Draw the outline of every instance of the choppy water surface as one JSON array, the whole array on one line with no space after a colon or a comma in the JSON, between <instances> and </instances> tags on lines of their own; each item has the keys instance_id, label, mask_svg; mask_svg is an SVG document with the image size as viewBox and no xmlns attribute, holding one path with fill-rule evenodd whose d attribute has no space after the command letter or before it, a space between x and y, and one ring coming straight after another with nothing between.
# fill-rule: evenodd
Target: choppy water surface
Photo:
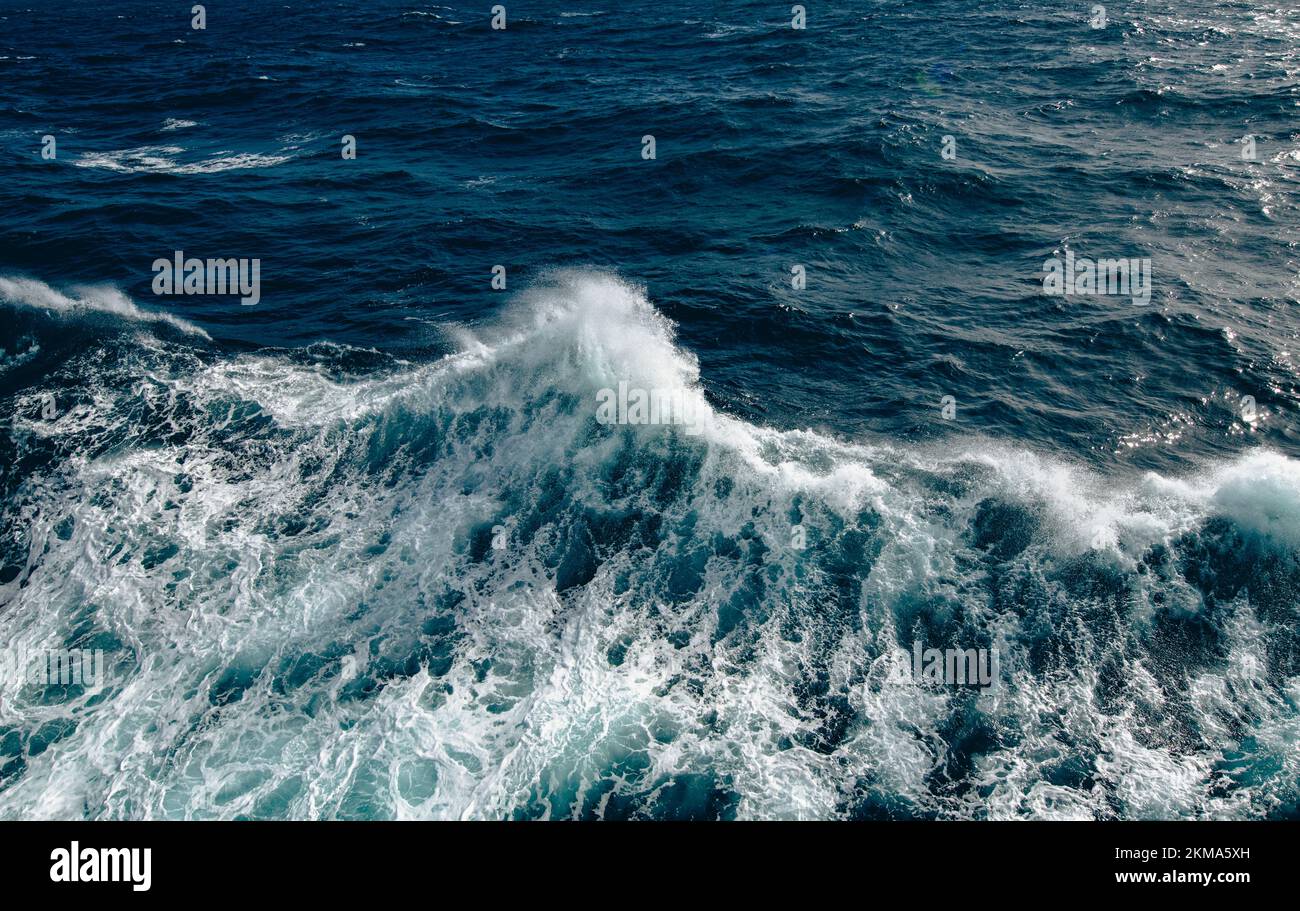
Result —
<instances>
[{"instance_id":1,"label":"choppy water surface","mask_svg":"<svg viewBox=\"0 0 1300 911\"><path fill-rule=\"evenodd\" d=\"M209 5L207 30L161 2L26 6L3 1L0 14L0 490L0 643L13 650L102 649L105 687L0 685L0 817L81 818L1076 818L1293 817L1300 813L1300 465L1298 451L1300 13L1264 4L1143 2L1109 7L1106 28L1091 29L1085 4L955 2L810 5L807 30L791 30L786 6L743 2L511 6L505 32L482 10L401 3ZM151 263L173 254L261 258L261 302L153 294ZM1065 255L1151 259L1153 299L1043 295L1043 261ZM898 685L890 671L917 644L998 651L998 687ZM709 419L699 428L599 424L597 393L620 384L669 391ZM340 158L342 135L357 137L357 159ZM56 136L57 159L41 159L41 136Z\"/></svg>"}]
</instances>

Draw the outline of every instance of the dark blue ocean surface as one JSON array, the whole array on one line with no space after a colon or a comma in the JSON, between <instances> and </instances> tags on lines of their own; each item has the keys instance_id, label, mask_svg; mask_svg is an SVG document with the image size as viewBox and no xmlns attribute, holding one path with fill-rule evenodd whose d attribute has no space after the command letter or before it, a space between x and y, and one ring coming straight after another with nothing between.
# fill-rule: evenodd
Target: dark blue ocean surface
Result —
<instances>
[{"instance_id":1,"label":"dark blue ocean surface","mask_svg":"<svg viewBox=\"0 0 1300 911\"><path fill-rule=\"evenodd\" d=\"M0 0L0 635L7 656L57 649L103 651L104 677L92 687L0 678L0 818L1267 818L1300 814L1300 12L1273 4L1140 0L1128 3L810 2L799 30L788 2L505 3L505 29L493 29L491 4L210 2L199 30L188 5L140 0L80 4ZM259 260L259 297L155 293L155 260L186 257ZM1146 262L1151 295L1044 293L1048 262ZM596 403L618 388L654 391L700 423L606 424ZM993 686L916 678L913 655L933 648L997 656Z\"/></svg>"}]
</instances>

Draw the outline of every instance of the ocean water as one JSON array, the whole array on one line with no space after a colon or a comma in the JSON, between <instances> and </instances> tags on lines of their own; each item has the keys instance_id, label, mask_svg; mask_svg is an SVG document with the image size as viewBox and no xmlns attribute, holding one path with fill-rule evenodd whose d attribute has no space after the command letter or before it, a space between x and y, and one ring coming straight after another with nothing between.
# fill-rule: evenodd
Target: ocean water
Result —
<instances>
[{"instance_id":1,"label":"ocean water","mask_svg":"<svg viewBox=\"0 0 1300 911\"><path fill-rule=\"evenodd\" d=\"M119 0L89 4L0 0L0 641L7 655L60 648L103 652L101 686L0 680L0 818L663 818L1293 818L1300 814L1300 12L1277 3L1140 0L1106 5L1104 26L1079 2L808 2L806 29L791 28L791 4L760 2L506 2L506 29L492 29L490 4L437 6L402 0L207 4L205 29L193 29L188 4ZM154 294L152 263L174 255L260 259L260 298ZM1044 263L1066 257L1150 259L1151 298L1044 294ZM897 677L916 648L996 651L996 686L952 685ZM665 392L694 425L602 424L597 397L618 385Z\"/></svg>"}]
</instances>

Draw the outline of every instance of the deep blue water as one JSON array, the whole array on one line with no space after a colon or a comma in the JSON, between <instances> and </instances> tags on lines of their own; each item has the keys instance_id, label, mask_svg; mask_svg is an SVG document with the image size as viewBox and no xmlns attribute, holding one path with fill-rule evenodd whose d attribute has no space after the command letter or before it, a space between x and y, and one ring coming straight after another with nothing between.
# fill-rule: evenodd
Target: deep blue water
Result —
<instances>
[{"instance_id":1,"label":"deep blue water","mask_svg":"<svg viewBox=\"0 0 1300 911\"><path fill-rule=\"evenodd\" d=\"M89 4L0 2L0 633L5 648L102 648L110 666L104 690L0 685L0 817L782 817L1294 817L1300 797L1300 208L1300 12L1269 4L1154 1L1108 4L1102 29L1085 2L809 2L806 29L792 29L788 2L510 3L499 31L486 4L212 2L198 31L186 5L130 0ZM998 690L882 683L883 667L914 645L999 650L1005 682ZM260 259L261 300L154 294L152 263L174 253ZM1063 256L1150 259L1151 300L1043 294L1044 262ZM706 431L599 424L597 391L620 383L699 397Z\"/></svg>"}]
</instances>

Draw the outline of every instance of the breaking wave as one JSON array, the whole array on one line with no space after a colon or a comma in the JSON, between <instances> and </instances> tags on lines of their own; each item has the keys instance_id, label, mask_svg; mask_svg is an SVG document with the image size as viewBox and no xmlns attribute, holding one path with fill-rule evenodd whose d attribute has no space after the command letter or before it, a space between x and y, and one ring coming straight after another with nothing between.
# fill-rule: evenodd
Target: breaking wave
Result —
<instances>
[{"instance_id":1,"label":"breaking wave","mask_svg":"<svg viewBox=\"0 0 1300 911\"><path fill-rule=\"evenodd\" d=\"M8 397L0 585L0 638L12 648L103 648L108 680L102 689L0 685L0 815L66 818L630 818L1147 818L1296 816L1300 773L1300 462L1261 449L1187 477L1108 477L985 439L930 449L755 426L707 403L696 362L641 290L607 274L562 272L524 296L498 325L454 332L458 353L419 366L340 346L242 354L219 351L188 323L174 339L117 335L78 351ZM998 648L1004 684L994 688L892 685L880 669L918 641L932 648ZM696 397L712 418L699 436L676 427L600 425L595 392L622 381ZM122 296L67 298L38 283L0 280L6 303L147 318ZM41 417L42 396L53 390L59 413ZM49 327L29 325L46 357Z\"/></svg>"},{"instance_id":2,"label":"breaking wave","mask_svg":"<svg viewBox=\"0 0 1300 911\"><path fill-rule=\"evenodd\" d=\"M182 319L167 313L151 312L140 308L128 297L118 290L109 286L84 286L71 289L69 293L61 292L38 280L0 276L0 302L16 307L38 309L64 317L88 319L96 316L140 322L165 323L186 333L208 339L208 335L205 331Z\"/></svg>"}]
</instances>

